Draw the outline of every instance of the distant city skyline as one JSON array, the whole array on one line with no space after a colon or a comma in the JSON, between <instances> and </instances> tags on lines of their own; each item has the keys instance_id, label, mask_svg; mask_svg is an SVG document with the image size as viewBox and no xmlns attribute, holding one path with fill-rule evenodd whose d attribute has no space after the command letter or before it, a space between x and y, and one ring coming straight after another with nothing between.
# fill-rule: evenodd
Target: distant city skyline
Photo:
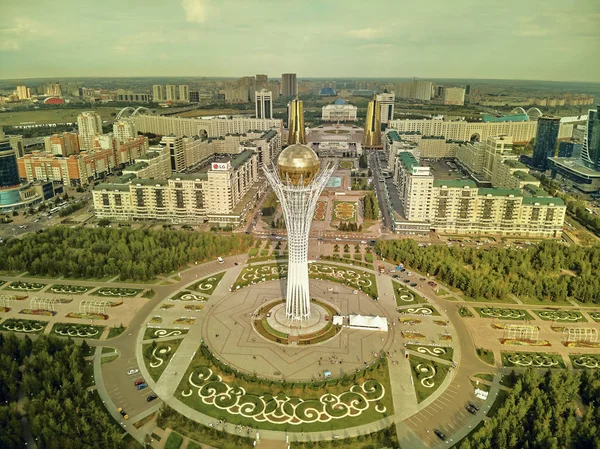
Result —
<instances>
[{"instance_id":1,"label":"distant city skyline","mask_svg":"<svg viewBox=\"0 0 600 449\"><path fill-rule=\"evenodd\" d=\"M180 76L234 77L263 72L276 79L283 73L297 73L299 79L326 77L403 78L407 77L434 78L508 79L600 82L600 59L594 56L600 47L600 5L590 0L573 4L556 0L523 2L514 0L485 5L473 0L413 2L400 5L394 1L380 1L370 7L357 0L332 0L321 3L296 3L292 12L278 0L226 0L121 1L107 0L93 4L71 0L60 0L52 4L52 13L48 14L46 3L39 0L4 0L0 6L3 22L0 28L0 78Z\"/></svg>"}]
</instances>

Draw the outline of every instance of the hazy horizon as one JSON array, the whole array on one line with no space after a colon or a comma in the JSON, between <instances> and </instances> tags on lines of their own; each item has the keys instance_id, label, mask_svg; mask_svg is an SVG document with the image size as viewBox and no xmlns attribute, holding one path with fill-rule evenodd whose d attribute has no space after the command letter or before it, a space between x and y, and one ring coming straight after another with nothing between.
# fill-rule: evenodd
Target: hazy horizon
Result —
<instances>
[{"instance_id":1,"label":"hazy horizon","mask_svg":"<svg viewBox=\"0 0 600 449\"><path fill-rule=\"evenodd\" d=\"M382 1L367 9L364 2L336 0L315 4L309 2L295 4L291 15L285 3L274 0L226 0L119 1L111 0L91 5L72 0L61 0L52 4L52 15L47 12L47 3L37 0L27 1L5 0L0 7L5 22L0 28L0 79L181 77L232 78L261 72L277 79L285 72L297 73L300 79L343 78L389 78L466 79L574 82L600 82L600 58L595 57L600 47L600 3L589 0L570 5L558 0L524 2L513 0L483 6L475 0L458 0L450 5L440 0L402 4L389 0Z\"/></svg>"}]
</instances>

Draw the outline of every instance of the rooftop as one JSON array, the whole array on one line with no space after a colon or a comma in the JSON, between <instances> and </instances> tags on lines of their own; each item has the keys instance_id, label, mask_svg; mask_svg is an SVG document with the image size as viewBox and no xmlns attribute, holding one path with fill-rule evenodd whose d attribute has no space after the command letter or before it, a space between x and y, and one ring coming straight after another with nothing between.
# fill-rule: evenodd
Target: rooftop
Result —
<instances>
[{"instance_id":1,"label":"rooftop","mask_svg":"<svg viewBox=\"0 0 600 449\"><path fill-rule=\"evenodd\" d=\"M412 171L413 167L418 166L420 166L419 165L416 159L412 153L406 152L400 152L399 155L404 166L410 171Z\"/></svg>"},{"instance_id":2,"label":"rooftop","mask_svg":"<svg viewBox=\"0 0 600 449\"><path fill-rule=\"evenodd\" d=\"M494 196L504 196L508 197L512 196L517 197L521 197L522 195L521 190L517 189L510 189L488 188L480 188L478 194L480 196L485 196L489 195Z\"/></svg>"},{"instance_id":3,"label":"rooftop","mask_svg":"<svg viewBox=\"0 0 600 449\"><path fill-rule=\"evenodd\" d=\"M526 165L516 160L512 159L508 159L504 161L504 164L512 168L521 169L526 170L527 169Z\"/></svg>"},{"instance_id":4,"label":"rooftop","mask_svg":"<svg viewBox=\"0 0 600 449\"><path fill-rule=\"evenodd\" d=\"M132 185L157 186L156 185L166 186L168 184L167 180L163 179L134 179L136 180L132 181Z\"/></svg>"},{"instance_id":5,"label":"rooftop","mask_svg":"<svg viewBox=\"0 0 600 449\"><path fill-rule=\"evenodd\" d=\"M386 133L386 134L391 141L396 142L400 141L401 139L397 131L393 130Z\"/></svg>"},{"instance_id":6,"label":"rooftop","mask_svg":"<svg viewBox=\"0 0 600 449\"><path fill-rule=\"evenodd\" d=\"M539 181L539 180L529 173L524 171L517 171L513 173L513 177L514 176L521 181L534 182Z\"/></svg>"},{"instance_id":7,"label":"rooftop","mask_svg":"<svg viewBox=\"0 0 600 449\"><path fill-rule=\"evenodd\" d=\"M137 171L148 167L149 166L146 162L140 161L130 166L125 168L124 171Z\"/></svg>"},{"instance_id":8,"label":"rooftop","mask_svg":"<svg viewBox=\"0 0 600 449\"><path fill-rule=\"evenodd\" d=\"M204 180L208 179L208 176L206 172L197 172L193 173L175 173L171 175L169 179L172 180L178 180L176 179L189 181Z\"/></svg>"},{"instance_id":9,"label":"rooftop","mask_svg":"<svg viewBox=\"0 0 600 449\"><path fill-rule=\"evenodd\" d=\"M485 122L520 122L529 120L529 116L526 114L520 114L505 116L498 117L491 115L487 114L483 114L482 120L485 124Z\"/></svg>"},{"instance_id":10,"label":"rooftop","mask_svg":"<svg viewBox=\"0 0 600 449\"><path fill-rule=\"evenodd\" d=\"M525 204L533 204L548 205L552 204L554 205L561 206L565 204L563 200L559 198L553 197L524 197L522 202Z\"/></svg>"},{"instance_id":11,"label":"rooftop","mask_svg":"<svg viewBox=\"0 0 600 449\"><path fill-rule=\"evenodd\" d=\"M434 187L441 187L445 186L449 188L463 188L467 187L472 188L478 188L475 182L471 180L453 179L455 180L442 180L436 179L432 182Z\"/></svg>"}]
</instances>

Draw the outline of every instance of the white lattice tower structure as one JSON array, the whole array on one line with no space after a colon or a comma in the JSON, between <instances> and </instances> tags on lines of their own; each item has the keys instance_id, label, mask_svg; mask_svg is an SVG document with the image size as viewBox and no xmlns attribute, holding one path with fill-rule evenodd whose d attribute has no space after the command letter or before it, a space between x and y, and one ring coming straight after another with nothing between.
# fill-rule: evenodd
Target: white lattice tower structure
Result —
<instances>
[{"instance_id":1,"label":"white lattice tower structure","mask_svg":"<svg viewBox=\"0 0 600 449\"><path fill-rule=\"evenodd\" d=\"M321 170L305 185L301 176L299 182L292 182L288 176L282 180L275 166L269 167L262 168L269 182L281 204L288 234L288 268L286 302L286 318L293 321L303 321L309 318L310 312L309 278L308 273L308 248L310 228L315 211L318 199L335 168L334 166L327 166Z\"/></svg>"}]
</instances>

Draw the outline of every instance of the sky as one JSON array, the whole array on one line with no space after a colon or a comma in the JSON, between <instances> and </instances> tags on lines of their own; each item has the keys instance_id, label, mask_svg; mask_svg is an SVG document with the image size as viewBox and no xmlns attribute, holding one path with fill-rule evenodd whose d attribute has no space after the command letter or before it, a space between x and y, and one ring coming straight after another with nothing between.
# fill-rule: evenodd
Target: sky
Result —
<instances>
[{"instance_id":1,"label":"sky","mask_svg":"<svg viewBox=\"0 0 600 449\"><path fill-rule=\"evenodd\" d=\"M343 77L517 79L600 82L600 0L592 0L371 0L53 0L0 0L0 78L160 76L210 76L236 77L264 73L275 79L288 72L297 73L299 78L318 77Z\"/></svg>"}]
</instances>

